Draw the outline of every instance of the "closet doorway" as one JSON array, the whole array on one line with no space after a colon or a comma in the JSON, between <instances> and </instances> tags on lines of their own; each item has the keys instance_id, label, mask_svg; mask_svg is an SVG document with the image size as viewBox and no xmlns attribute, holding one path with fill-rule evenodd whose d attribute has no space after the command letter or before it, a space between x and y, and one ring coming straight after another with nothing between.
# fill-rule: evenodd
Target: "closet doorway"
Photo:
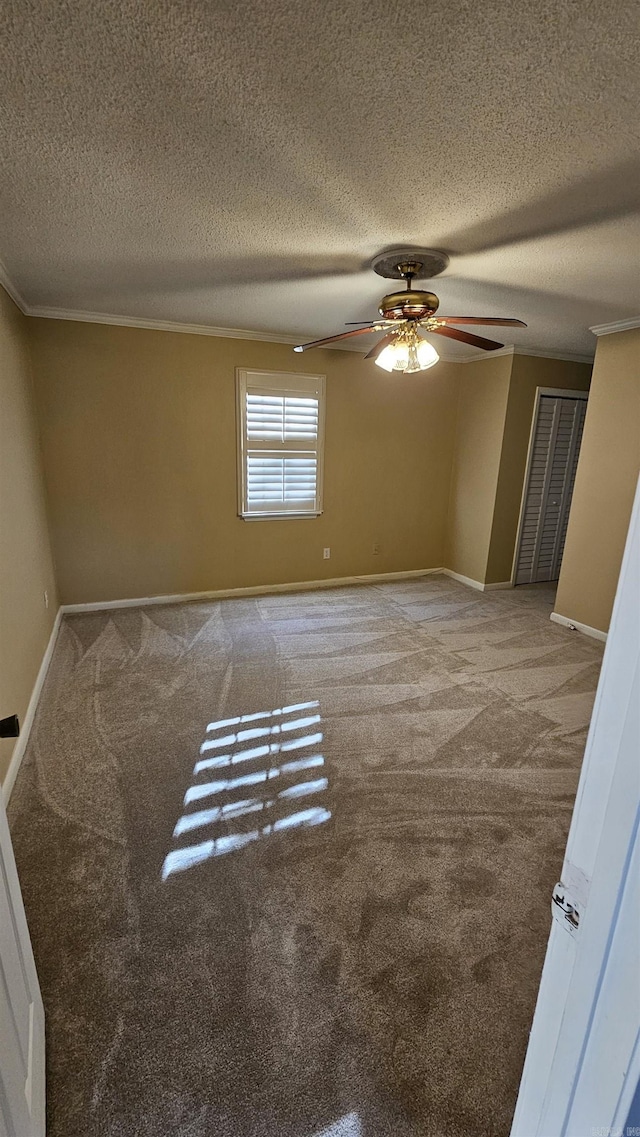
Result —
<instances>
[{"instance_id":1,"label":"closet doorway","mask_svg":"<svg viewBox=\"0 0 640 1137\"><path fill-rule=\"evenodd\" d=\"M559 577L586 411L588 392L546 388L538 388L536 398L516 549L514 579L514 585L556 581Z\"/></svg>"}]
</instances>

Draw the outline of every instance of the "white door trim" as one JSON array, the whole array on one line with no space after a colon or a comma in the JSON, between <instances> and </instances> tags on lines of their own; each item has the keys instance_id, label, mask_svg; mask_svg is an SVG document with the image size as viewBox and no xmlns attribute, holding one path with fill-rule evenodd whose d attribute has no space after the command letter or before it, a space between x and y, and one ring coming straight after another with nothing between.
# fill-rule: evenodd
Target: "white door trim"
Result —
<instances>
[{"instance_id":1,"label":"white door trim","mask_svg":"<svg viewBox=\"0 0 640 1137\"><path fill-rule=\"evenodd\" d=\"M22 899L4 803L0 798L0 1009L0 1129L10 1137L45 1137L45 1035L44 1012ZM28 1005L28 1030L25 1030L25 1009ZM16 1014L13 1007L20 1007L23 1014Z\"/></svg>"},{"instance_id":2,"label":"white door trim","mask_svg":"<svg viewBox=\"0 0 640 1137\"><path fill-rule=\"evenodd\" d=\"M640 1070L640 986L635 981L640 900L632 865L639 855L640 773L638 769L640 686L640 485L639 481L562 870L562 882L580 910L579 928L573 933L553 919L511 1137L583 1137L584 1132L612 1132L615 1125L624 1124Z\"/></svg>"}]
</instances>

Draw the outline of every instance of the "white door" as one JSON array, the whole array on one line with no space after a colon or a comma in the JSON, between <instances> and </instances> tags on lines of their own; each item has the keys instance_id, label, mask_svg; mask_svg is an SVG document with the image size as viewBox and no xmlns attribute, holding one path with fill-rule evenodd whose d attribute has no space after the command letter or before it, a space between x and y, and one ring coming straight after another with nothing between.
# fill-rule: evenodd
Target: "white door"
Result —
<instances>
[{"instance_id":1,"label":"white door","mask_svg":"<svg viewBox=\"0 0 640 1137\"><path fill-rule=\"evenodd\" d=\"M4 804L0 794L0 1137L45 1137L45 1053L44 1012L18 880Z\"/></svg>"},{"instance_id":2,"label":"white door","mask_svg":"<svg viewBox=\"0 0 640 1137\"><path fill-rule=\"evenodd\" d=\"M640 489L639 482L560 881L553 898L551 931L511 1137L584 1137L589 1134L623 1134L640 1073Z\"/></svg>"},{"instance_id":3,"label":"white door","mask_svg":"<svg viewBox=\"0 0 640 1137\"><path fill-rule=\"evenodd\" d=\"M557 580L559 576L586 410L587 392L545 393L545 389L539 389L532 431L516 563L515 585Z\"/></svg>"}]
</instances>

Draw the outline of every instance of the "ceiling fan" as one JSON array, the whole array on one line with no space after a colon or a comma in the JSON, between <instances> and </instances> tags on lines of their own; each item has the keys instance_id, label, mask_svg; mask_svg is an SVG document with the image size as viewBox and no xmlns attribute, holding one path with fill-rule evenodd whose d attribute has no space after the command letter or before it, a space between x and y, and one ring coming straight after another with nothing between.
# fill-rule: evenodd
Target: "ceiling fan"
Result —
<instances>
[{"instance_id":1,"label":"ceiling fan","mask_svg":"<svg viewBox=\"0 0 640 1137\"><path fill-rule=\"evenodd\" d=\"M418 328L429 334L441 335L489 351L504 347L502 343L461 330L451 325L484 325L526 327L525 323L515 318L435 316L440 301L434 293L412 288L414 277L432 277L439 274L448 265L448 256L436 250L396 250L382 254L374 259L372 266L377 273L389 279L402 279L406 281L406 290L391 293L383 297L379 306L380 319L363 323L361 327L294 347L294 351L300 352L375 331L385 331L384 335L365 357L386 370L410 373L425 370L438 362L439 356L433 345L420 334Z\"/></svg>"}]
</instances>

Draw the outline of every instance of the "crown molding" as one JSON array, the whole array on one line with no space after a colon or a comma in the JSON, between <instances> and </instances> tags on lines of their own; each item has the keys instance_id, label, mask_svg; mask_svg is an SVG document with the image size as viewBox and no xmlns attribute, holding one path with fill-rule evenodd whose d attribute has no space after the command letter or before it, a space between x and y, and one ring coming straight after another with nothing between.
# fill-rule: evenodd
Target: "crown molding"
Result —
<instances>
[{"instance_id":1,"label":"crown molding","mask_svg":"<svg viewBox=\"0 0 640 1137\"><path fill-rule=\"evenodd\" d=\"M0 261L0 283L24 314L30 317L55 320L92 323L107 325L173 332L177 333L268 342L297 346L304 337L269 332L191 324L179 322L64 309L42 306L28 306L12 284ZM324 345L327 349L359 352L357 345L340 343ZM440 354L441 361L450 363L461 362L457 357Z\"/></svg>"},{"instance_id":2,"label":"crown molding","mask_svg":"<svg viewBox=\"0 0 640 1137\"><path fill-rule=\"evenodd\" d=\"M28 305L11 281L4 265L0 260L0 284L25 315L37 318L89 323L226 338L267 342L296 346L302 337L279 333L212 326L94 312ZM479 349L463 356L447 355L439 351L440 361L447 363L465 364L506 355L525 355L591 364L594 356L565 352L559 352L513 345L506 345L489 354ZM615 323L589 328L596 336L640 327L640 316ZM358 352L357 344L325 344L328 349Z\"/></svg>"},{"instance_id":3,"label":"crown molding","mask_svg":"<svg viewBox=\"0 0 640 1137\"><path fill-rule=\"evenodd\" d=\"M527 347L518 345L507 345L489 353L480 349L453 361L461 363L470 363L506 355L513 355L555 359L562 361L593 364L593 355L580 354L562 351L557 351Z\"/></svg>"},{"instance_id":4,"label":"crown molding","mask_svg":"<svg viewBox=\"0 0 640 1137\"><path fill-rule=\"evenodd\" d=\"M26 303L16 287L12 282L9 276L5 266L0 259L0 284L24 315L30 314Z\"/></svg>"},{"instance_id":5,"label":"crown molding","mask_svg":"<svg viewBox=\"0 0 640 1137\"><path fill-rule=\"evenodd\" d=\"M585 354L532 348L516 345L514 352L516 355L555 359L562 361L593 364L594 354Z\"/></svg>"},{"instance_id":6,"label":"crown molding","mask_svg":"<svg viewBox=\"0 0 640 1137\"><path fill-rule=\"evenodd\" d=\"M297 346L304 337L269 332L190 324L178 322L80 311L35 306L23 309L28 316L46 319L103 324L107 325L173 332L187 334L267 342ZM322 349L348 351L360 354L365 350L352 343L324 344ZM439 357L442 362L451 363L468 362L451 355L445 355L439 351ZM484 353L479 353L478 357L484 357Z\"/></svg>"},{"instance_id":7,"label":"crown molding","mask_svg":"<svg viewBox=\"0 0 640 1137\"><path fill-rule=\"evenodd\" d=\"M35 306L26 310L29 316L39 318L101 324L181 333L186 334L261 341L292 345L297 345L301 338L281 333L229 328L126 316L107 313L100 313Z\"/></svg>"},{"instance_id":8,"label":"crown molding","mask_svg":"<svg viewBox=\"0 0 640 1137\"><path fill-rule=\"evenodd\" d=\"M498 349L494 350L489 353L482 349L476 349L463 356L457 356L449 361L464 364L471 363L497 357L514 355L515 350L514 345L506 345Z\"/></svg>"},{"instance_id":9,"label":"crown molding","mask_svg":"<svg viewBox=\"0 0 640 1137\"><path fill-rule=\"evenodd\" d=\"M640 327L640 315L638 316L629 318L606 324L592 326L589 330L597 337L601 336L634 329Z\"/></svg>"},{"instance_id":10,"label":"crown molding","mask_svg":"<svg viewBox=\"0 0 640 1137\"><path fill-rule=\"evenodd\" d=\"M189 334L277 343L287 345L297 345L303 337L270 332L192 324L173 321L144 318L34 306L22 308L26 315L39 318L101 324ZM490 357L515 354L536 356L578 362L593 363L592 356L507 345L492 352ZM439 353L440 361L450 363L467 363L489 358L488 352L479 350L463 357ZM329 350L362 352L355 343L324 344Z\"/></svg>"}]
</instances>

